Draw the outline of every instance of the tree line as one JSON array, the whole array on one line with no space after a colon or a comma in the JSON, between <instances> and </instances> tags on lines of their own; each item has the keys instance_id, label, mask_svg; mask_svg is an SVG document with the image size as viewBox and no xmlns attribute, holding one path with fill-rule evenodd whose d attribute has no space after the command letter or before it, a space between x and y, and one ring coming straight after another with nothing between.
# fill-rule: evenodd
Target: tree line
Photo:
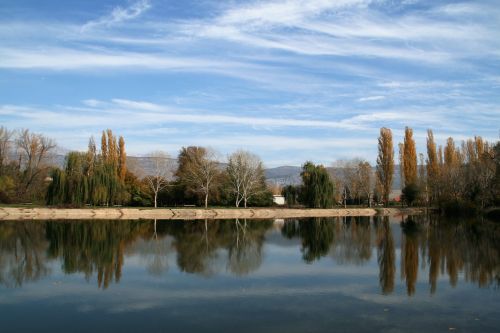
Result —
<instances>
[{"instance_id":1,"label":"tree line","mask_svg":"<svg viewBox=\"0 0 500 333\"><path fill-rule=\"evenodd\" d=\"M223 164L217 152L209 148L196 146L182 147L176 159L161 151L150 153L145 160L149 164L145 169L135 160L127 159L125 140L122 136L115 136L110 128L102 132L99 148L91 137L86 152L70 152L66 155L63 168L54 167L53 159L56 147L54 140L28 130L12 131L0 126L0 202L7 203L26 202L43 203L56 206L106 206L119 205L138 206L215 205L240 207L272 205L272 188L266 182L262 160L256 154L243 150L234 151ZM412 129L406 126L403 142L398 144L402 201L408 205L434 206L450 211L460 208L481 208L498 205L500 189L500 143L491 144L478 136L458 144L450 136L443 147L436 144L432 130L427 131L426 155L417 152ZM336 206L381 204L388 206L393 199L392 191L396 166L392 130L381 127L378 139L378 153L375 168L362 158L337 161L328 167L308 161L302 166L302 185L288 185L278 191L284 194L287 206L304 206L314 208L330 208Z\"/></svg>"},{"instance_id":2,"label":"tree line","mask_svg":"<svg viewBox=\"0 0 500 333\"><path fill-rule=\"evenodd\" d=\"M478 136L464 141L459 145L451 137L447 139L445 146L437 146L432 130L428 130L426 142L427 158L422 152L418 156L412 128L406 127L403 142L398 144L399 152L399 172L401 179L401 193L400 200L408 205L433 206L450 213L466 210L470 211L500 204L500 141L493 145ZM362 158L337 161L329 169L321 165L315 165L311 162L306 162L302 168L302 184L297 186L291 185L284 187L282 192L289 206L303 205L316 208L329 208L340 205L345 207L349 204L365 205L371 207L373 203L388 206L395 198L391 196L393 189L394 177L396 165L392 131L387 128L381 128L378 140L378 153L374 173L371 164Z\"/></svg>"}]
</instances>

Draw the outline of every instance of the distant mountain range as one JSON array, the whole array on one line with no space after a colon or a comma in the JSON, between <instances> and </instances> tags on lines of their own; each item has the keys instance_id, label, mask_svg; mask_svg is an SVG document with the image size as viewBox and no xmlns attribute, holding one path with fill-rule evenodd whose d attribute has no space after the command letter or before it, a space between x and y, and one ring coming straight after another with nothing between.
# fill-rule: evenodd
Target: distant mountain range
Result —
<instances>
[{"instance_id":1,"label":"distant mountain range","mask_svg":"<svg viewBox=\"0 0 500 333\"><path fill-rule=\"evenodd\" d=\"M296 185L301 184L301 179L300 175L302 168L297 166L278 166L280 167L269 168L265 169L265 174L267 181L273 184L277 184L282 186L291 185ZM131 170L137 169L141 169L144 174L152 174L153 166L151 159L147 157L140 157L128 156L127 159ZM395 165L395 172L392 189L394 190L400 190L400 177L399 166ZM58 154L53 157L53 163L59 167L63 167L66 155ZM177 164L176 159L172 159L172 163ZM375 167L373 167L373 172L375 172Z\"/></svg>"},{"instance_id":2,"label":"distant mountain range","mask_svg":"<svg viewBox=\"0 0 500 333\"><path fill-rule=\"evenodd\" d=\"M265 170L266 178L269 182L280 185L284 186L289 185L296 185L301 184L301 178L300 174L302 169L301 167L293 166L279 166L281 167L269 168ZM399 165L395 165L395 171L392 189L395 190L399 190L401 185L400 178L400 170ZM375 167L372 167L373 175L375 172ZM333 168L330 167L328 168L331 172Z\"/></svg>"}]
</instances>

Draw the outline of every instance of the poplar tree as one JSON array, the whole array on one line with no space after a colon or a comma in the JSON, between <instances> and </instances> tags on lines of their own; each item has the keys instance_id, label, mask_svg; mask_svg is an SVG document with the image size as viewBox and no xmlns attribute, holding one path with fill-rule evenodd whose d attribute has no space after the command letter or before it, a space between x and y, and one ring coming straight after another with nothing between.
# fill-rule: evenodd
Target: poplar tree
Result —
<instances>
[{"instance_id":1,"label":"poplar tree","mask_svg":"<svg viewBox=\"0 0 500 333\"><path fill-rule=\"evenodd\" d=\"M118 171L119 177L121 182L124 182L126 174L127 169L126 164L126 160L125 143L124 138L120 135L119 142L119 153L118 151L119 156L118 167Z\"/></svg>"},{"instance_id":2,"label":"poplar tree","mask_svg":"<svg viewBox=\"0 0 500 333\"><path fill-rule=\"evenodd\" d=\"M88 148L86 156L87 169L86 172L87 177L91 177L93 175L97 158L97 151L95 142L93 136L89 139L89 141Z\"/></svg>"},{"instance_id":3,"label":"poplar tree","mask_svg":"<svg viewBox=\"0 0 500 333\"><path fill-rule=\"evenodd\" d=\"M382 193L382 198L385 205L387 206L389 201L389 193L390 195L393 180L394 168L394 153L392 137L392 133L390 129L384 127L380 129L380 135L378 139L378 153L376 171L377 176L377 180L381 187Z\"/></svg>"},{"instance_id":4,"label":"poplar tree","mask_svg":"<svg viewBox=\"0 0 500 333\"><path fill-rule=\"evenodd\" d=\"M436 144L434 140L433 133L431 129L427 129L427 180L430 196L430 201L434 202L438 199L439 191L439 174L440 170L436 148Z\"/></svg>"},{"instance_id":5,"label":"poplar tree","mask_svg":"<svg viewBox=\"0 0 500 333\"><path fill-rule=\"evenodd\" d=\"M411 184L417 184L417 156L416 151L415 142L413 138L413 130L408 127L405 128L404 149L403 158L404 180L404 185L408 186Z\"/></svg>"},{"instance_id":6,"label":"poplar tree","mask_svg":"<svg viewBox=\"0 0 500 333\"><path fill-rule=\"evenodd\" d=\"M404 160L404 145L403 143L399 143L398 146L399 153L399 157L398 162L399 162L400 180L400 186L401 190L405 187L405 183Z\"/></svg>"},{"instance_id":7,"label":"poplar tree","mask_svg":"<svg viewBox=\"0 0 500 333\"><path fill-rule=\"evenodd\" d=\"M101 156L103 160L107 160L108 150L107 140L106 136L106 132L104 131L102 132L101 141Z\"/></svg>"}]
</instances>

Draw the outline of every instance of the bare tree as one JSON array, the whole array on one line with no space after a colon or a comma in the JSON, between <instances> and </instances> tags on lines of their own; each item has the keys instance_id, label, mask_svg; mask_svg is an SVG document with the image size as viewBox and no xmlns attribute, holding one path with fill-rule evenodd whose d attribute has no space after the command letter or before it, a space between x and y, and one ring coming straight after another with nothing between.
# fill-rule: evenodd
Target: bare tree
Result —
<instances>
[{"instance_id":1,"label":"bare tree","mask_svg":"<svg viewBox=\"0 0 500 333\"><path fill-rule=\"evenodd\" d=\"M191 190L204 196L204 204L206 209L208 206L209 195L215 185L217 177L220 175L219 164L216 158L216 154L214 150L201 147L188 147L182 149L179 155L179 167L177 173L179 180Z\"/></svg>"},{"instance_id":2,"label":"bare tree","mask_svg":"<svg viewBox=\"0 0 500 333\"><path fill-rule=\"evenodd\" d=\"M365 195L366 195L368 202L368 206L371 207L371 198L372 192L371 194L372 184L372 168L368 161L360 161L358 165L357 172L359 183L359 187L361 192Z\"/></svg>"},{"instance_id":3,"label":"bare tree","mask_svg":"<svg viewBox=\"0 0 500 333\"><path fill-rule=\"evenodd\" d=\"M336 161L333 165L333 178L336 183L337 187L341 192L341 197L345 208L348 198L361 200L362 196L366 195L370 206L371 194L371 174L372 172L370 164L364 160L359 158L355 158L348 160L342 160Z\"/></svg>"},{"instance_id":4,"label":"bare tree","mask_svg":"<svg viewBox=\"0 0 500 333\"><path fill-rule=\"evenodd\" d=\"M22 162L24 173L25 189L28 189L36 178L44 168L50 153L56 146L55 142L51 139L46 137L41 134L34 133L30 133L28 129L21 130L16 140L16 144L21 154L21 158L25 159Z\"/></svg>"},{"instance_id":5,"label":"bare tree","mask_svg":"<svg viewBox=\"0 0 500 333\"><path fill-rule=\"evenodd\" d=\"M228 165L226 169L231 183L233 192L236 195L235 202L237 208L243 200L244 206L246 209L248 200L254 195L260 193L264 188L264 170L262 161L258 156L247 151L239 150L234 153L230 156Z\"/></svg>"},{"instance_id":6,"label":"bare tree","mask_svg":"<svg viewBox=\"0 0 500 333\"><path fill-rule=\"evenodd\" d=\"M8 162L9 154L11 148L10 145L11 144L10 140L13 134L13 132L2 126L0 126L0 168L6 163Z\"/></svg>"},{"instance_id":7,"label":"bare tree","mask_svg":"<svg viewBox=\"0 0 500 333\"><path fill-rule=\"evenodd\" d=\"M156 151L149 154L148 157L152 164L152 168L148 175L145 178L149 188L154 194L154 207L157 208L157 200L159 192L167 187L169 183L173 178L174 170L174 163L168 154L162 151Z\"/></svg>"},{"instance_id":8,"label":"bare tree","mask_svg":"<svg viewBox=\"0 0 500 333\"><path fill-rule=\"evenodd\" d=\"M354 198L358 196L359 190L359 183L357 171L357 167L361 160L356 158L349 160L340 160L336 161L333 165L332 177L336 184L336 188L339 189L342 201L346 208L348 198Z\"/></svg>"}]
</instances>

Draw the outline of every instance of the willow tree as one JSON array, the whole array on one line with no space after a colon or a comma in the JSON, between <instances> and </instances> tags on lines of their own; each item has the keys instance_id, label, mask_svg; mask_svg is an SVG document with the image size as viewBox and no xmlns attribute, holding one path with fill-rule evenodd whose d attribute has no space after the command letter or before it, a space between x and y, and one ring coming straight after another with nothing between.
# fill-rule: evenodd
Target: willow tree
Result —
<instances>
[{"instance_id":1,"label":"willow tree","mask_svg":"<svg viewBox=\"0 0 500 333\"><path fill-rule=\"evenodd\" d=\"M392 137L392 133L390 129L384 127L380 129L380 135L378 139L378 153L376 170L377 180L380 185L382 193L381 193L384 204L387 206L389 201L389 193L390 195L393 180L394 168L394 153Z\"/></svg>"},{"instance_id":2,"label":"willow tree","mask_svg":"<svg viewBox=\"0 0 500 333\"><path fill-rule=\"evenodd\" d=\"M101 141L101 153L97 155L97 151L94 139L90 137L88 151L84 153L76 152L71 152L67 155L64 170L60 170L56 169L52 171L52 181L47 192L47 203L52 205L61 204L80 206L85 204L96 205L109 205L121 203L125 201L124 182L118 175L118 166L119 164L116 140L112 134L111 130L104 132ZM125 163L125 147L123 140L121 149L123 152L123 159L120 163Z\"/></svg>"},{"instance_id":3,"label":"willow tree","mask_svg":"<svg viewBox=\"0 0 500 333\"><path fill-rule=\"evenodd\" d=\"M331 208L334 204L334 191L335 187L326 168L322 165L315 165L311 162L307 162L303 165L301 174L302 180L302 202L310 208Z\"/></svg>"}]
</instances>

